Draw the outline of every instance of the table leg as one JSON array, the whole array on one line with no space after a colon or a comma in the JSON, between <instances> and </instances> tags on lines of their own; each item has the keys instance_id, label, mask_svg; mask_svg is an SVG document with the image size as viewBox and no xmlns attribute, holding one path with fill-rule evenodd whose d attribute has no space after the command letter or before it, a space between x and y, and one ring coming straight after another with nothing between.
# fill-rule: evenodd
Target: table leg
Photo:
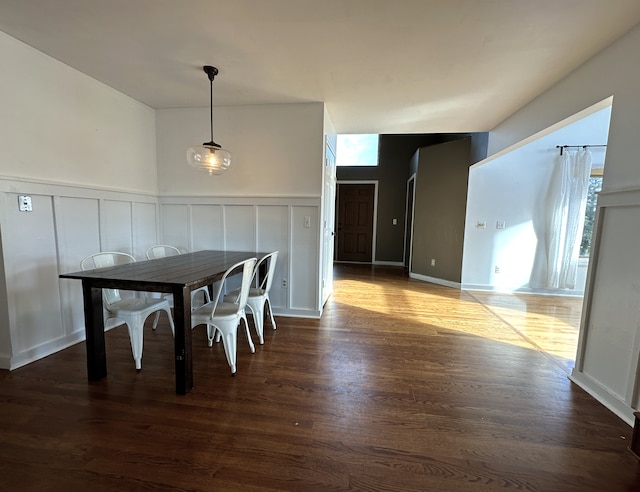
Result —
<instances>
[{"instance_id":1,"label":"table leg","mask_svg":"<svg viewBox=\"0 0 640 492\"><path fill-rule=\"evenodd\" d=\"M87 368L88 370L88 380L93 381L101 379L107 375L103 312L102 295L102 289L92 287L90 280L83 280L82 282L85 323Z\"/></svg>"},{"instance_id":2,"label":"table leg","mask_svg":"<svg viewBox=\"0 0 640 492\"><path fill-rule=\"evenodd\" d=\"M177 288L173 290L175 335L174 339L175 353L176 394L186 394L193 388L193 369L192 348L191 325L191 291L186 288Z\"/></svg>"}]
</instances>

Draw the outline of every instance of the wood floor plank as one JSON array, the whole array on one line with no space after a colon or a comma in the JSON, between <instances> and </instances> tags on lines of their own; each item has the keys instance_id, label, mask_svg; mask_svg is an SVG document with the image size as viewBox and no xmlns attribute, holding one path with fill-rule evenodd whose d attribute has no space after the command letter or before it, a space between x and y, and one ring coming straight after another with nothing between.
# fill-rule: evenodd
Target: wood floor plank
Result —
<instances>
[{"instance_id":1,"label":"wood floor plank","mask_svg":"<svg viewBox=\"0 0 640 492\"><path fill-rule=\"evenodd\" d=\"M496 490L559 491L626 491L640 489L640 465L627 449L632 429L567 379L579 327L580 300L490 293L471 293L408 279L401 268L337 265L335 289L320 320L277 317L278 330L265 326L265 341L252 355L243 334L238 341L238 375L232 378L221 346L207 347L204 327L194 329L194 390L183 396L174 394L173 339L165 320L155 332L145 327L143 371L135 372L126 328L120 327L106 333L108 377L100 381L87 382L84 343L16 370L0 372L0 467L2 490L39 491L91 490L288 491L360 490L377 491L477 491Z\"/></svg>"}]
</instances>

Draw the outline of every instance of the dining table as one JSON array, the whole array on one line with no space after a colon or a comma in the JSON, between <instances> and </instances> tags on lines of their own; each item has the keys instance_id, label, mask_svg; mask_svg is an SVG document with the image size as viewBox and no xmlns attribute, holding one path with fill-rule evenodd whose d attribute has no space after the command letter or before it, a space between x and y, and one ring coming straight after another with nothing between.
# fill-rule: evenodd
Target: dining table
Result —
<instances>
[{"instance_id":1,"label":"dining table","mask_svg":"<svg viewBox=\"0 0 640 492\"><path fill-rule=\"evenodd\" d=\"M102 289L108 288L135 291L169 293L173 294L175 377L176 393L184 395L193 389L193 360L191 326L191 291L203 286L209 286L221 279L225 272L236 263L258 256L256 252L203 250L178 255L77 272L60 274L60 278L81 280L85 323L87 368L89 381L97 381L107 376Z\"/></svg>"}]
</instances>

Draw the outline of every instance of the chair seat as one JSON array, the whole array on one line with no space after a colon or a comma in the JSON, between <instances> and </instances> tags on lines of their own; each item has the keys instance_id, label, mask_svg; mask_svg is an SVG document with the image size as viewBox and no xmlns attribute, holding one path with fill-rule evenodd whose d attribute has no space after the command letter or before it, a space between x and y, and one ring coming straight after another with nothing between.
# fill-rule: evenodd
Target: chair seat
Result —
<instances>
[{"instance_id":1,"label":"chair seat","mask_svg":"<svg viewBox=\"0 0 640 492\"><path fill-rule=\"evenodd\" d=\"M214 322L216 318L235 317L238 310L238 304L227 302L221 302L217 304L213 318ZM213 303L207 303L202 306L192 311L191 315L193 320L202 323L212 320L211 313L212 313Z\"/></svg>"},{"instance_id":2,"label":"chair seat","mask_svg":"<svg viewBox=\"0 0 640 492\"><path fill-rule=\"evenodd\" d=\"M254 297L260 297L266 295L266 290L261 288L250 288L248 296L249 298ZM232 291L224 296L224 302L232 302L238 297L239 293L239 289L235 289L237 290Z\"/></svg>"},{"instance_id":3,"label":"chair seat","mask_svg":"<svg viewBox=\"0 0 640 492\"><path fill-rule=\"evenodd\" d=\"M167 303L167 299L157 298L151 298L137 297L135 298L129 298L110 304L107 309L110 312L114 314L119 312L125 314L137 313L148 309L149 314L162 308Z\"/></svg>"}]
</instances>

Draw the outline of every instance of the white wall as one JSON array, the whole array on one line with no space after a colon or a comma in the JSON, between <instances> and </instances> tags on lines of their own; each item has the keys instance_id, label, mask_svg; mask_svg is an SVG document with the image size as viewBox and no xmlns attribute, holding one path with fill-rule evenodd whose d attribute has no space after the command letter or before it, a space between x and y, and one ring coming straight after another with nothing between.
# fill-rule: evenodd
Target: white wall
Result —
<instances>
[{"instance_id":1,"label":"white wall","mask_svg":"<svg viewBox=\"0 0 640 492\"><path fill-rule=\"evenodd\" d=\"M571 378L629 423L633 423L633 412L638 405L640 346L640 323L639 319L640 291L636 244L640 243L640 228L636 221L640 214L640 168L638 164L638 116L640 112L640 65L636 62L640 41L640 27L636 27L497 127L490 135L489 150L493 152L503 149L613 94L613 105L602 192L599 196L596 229L587 281L581 331L575 367Z\"/></svg>"},{"instance_id":2,"label":"white wall","mask_svg":"<svg viewBox=\"0 0 640 492\"><path fill-rule=\"evenodd\" d=\"M1 262L0 275L0 368L14 368L47 355L84 338L80 282L58 280L59 273L79 270L79 262L83 256L101 249L120 249L140 256L140 251L157 240L157 181L155 153L155 123L153 110L0 32L0 58L2 62L0 81L0 205ZM31 195L33 202L33 212L18 212L18 198L20 194Z\"/></svg>"},{"instance_id":3,"label":"white wall","mask_svg":"<svg viewBox=\"0 0 640 492\"><path fill-rule=\"evenodd\" d=\"M469 179L462 278L464 289L513 290L545 292L546 258L545 244L547 239L545 220L548 190L552 173L559 153L557 145L607 144L611 107L604 101L580 113L582 117L572 118L536 135L526 143L496 157L491 157L471 167ZM587 261L581 263L578 282L574 291L554 291L563 294L582 294L584 290ZM590 149L592 156L592 167L602 169L607 149L595 147ZM505 222L505 229L497 229L497 222ZM478 228L478 222L486 223L486 229Z\"/></svg>"},{"instance_id":4,"label":"white wall","mask_svg":"<svg viewBox=\"0 0 640 492\"><path fill-rule=\"evenodd\" d=\"M157 193L154 110L0 32L0 59L3 65L0 81L0 133L2 140L0 147L0 176L10 177L138 192Z\"/></svg>"},{"instance_id":5,"label":"white wall","mask_svg":"<svg viewBox=\"0 0 640 492\"><path fill-rule=\"evenodd\" d=\"M232 153L232 166L225 174L213 176L190 168L186 163L186 149L194 145L199 145L209 139L209 108L156 110L158 170L158 184L160 194L196 196L306 196L320 197L322 191L322 172L324 104L319 103L290 104L224 107L214 107L214 140Z\"/></svg>"}]
</instances>

